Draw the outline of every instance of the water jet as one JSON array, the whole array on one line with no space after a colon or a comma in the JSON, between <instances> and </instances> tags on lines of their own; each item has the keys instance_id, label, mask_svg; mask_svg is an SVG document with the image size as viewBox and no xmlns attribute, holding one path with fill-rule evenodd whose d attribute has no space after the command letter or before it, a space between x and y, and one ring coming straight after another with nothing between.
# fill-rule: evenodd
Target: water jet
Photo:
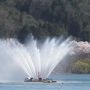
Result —
<instances>
[{"instance_id":1,"label":"water jet","mask_svg":"<svg viewBox=\"0 0 90 90\"><path fill-rule=\"evenodd\" d=\"M52 72L53 70L57 65L59 63L63 60L63 58L67 56L73 46L73 41L71 41L71 38L67 38L66 40L62 41L62 38L57 39L55 38L48 38L42 43L40 43L32 37L30 40L29 38L25 44L21 44L18 40L14 39L10 38L12 39L0 40L0 48L1 48L8 54L6 55L12 58L10 62L13 61L18 65L16 66L18 66L25 72L27 76L25 76L30 78L25 78L24 82L45 82L52 83L50 82L55 82L57 81L47 79Z\"/></svg>"}]
</instances>

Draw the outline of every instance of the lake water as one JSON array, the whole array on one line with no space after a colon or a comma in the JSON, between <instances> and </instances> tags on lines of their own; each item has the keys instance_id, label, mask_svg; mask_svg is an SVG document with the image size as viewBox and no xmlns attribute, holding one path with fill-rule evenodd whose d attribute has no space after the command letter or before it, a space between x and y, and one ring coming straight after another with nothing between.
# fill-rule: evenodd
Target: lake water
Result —
<instances>
[{"instance_id":1,"label":"lake water","mask_svg":"<svg viewBox=\"0 0 90 90\"><path fill-rule=\"evenodd\" d=\"M0 90L90 90L90 75L89 74L87 75L88 74L83 75L82 73L82 75L68 74L59 75L61 74L57 75L51 75L50 78L52 78L58 81L56 82L58 83L31 83L19 82L15 82L1 83L0 86Z\"/></svg>"}]
</instances>

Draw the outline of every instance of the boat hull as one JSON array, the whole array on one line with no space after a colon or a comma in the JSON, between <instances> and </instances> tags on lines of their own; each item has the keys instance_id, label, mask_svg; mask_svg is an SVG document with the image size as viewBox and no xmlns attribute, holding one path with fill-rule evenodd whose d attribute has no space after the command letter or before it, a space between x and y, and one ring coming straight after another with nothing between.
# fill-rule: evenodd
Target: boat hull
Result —
<instances>
[{"instance_id":1,"label":"boat hull","mask_svg":"<svg viewBox=\"0 0 90 90\"><path fill-rule=\"evenodd\" d=\"M45 79L35 79L29 78L31 79L27 78L23 81L26 82L37 82L50 83L55 83L56 81L55 80Z\"/></svg>"}]
</instances>

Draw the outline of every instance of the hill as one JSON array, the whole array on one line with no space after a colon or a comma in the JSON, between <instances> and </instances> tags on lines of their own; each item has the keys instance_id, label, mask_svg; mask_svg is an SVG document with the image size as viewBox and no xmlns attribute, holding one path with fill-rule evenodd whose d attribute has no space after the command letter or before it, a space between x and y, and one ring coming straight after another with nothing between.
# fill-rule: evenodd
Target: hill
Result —
<instances>
[{"instance_id":1,"label":"hill","mask_svg":"<svg viewBox=\"0 0 90 90\"><path fill-rule=\"evenodd\" d=\"M27 35L31 33L36 37L34 38L40 39L48 37L46 36L54 37L54 36L58 37L63 34L66 37L70 35L71 35L77 39L78 40L90 41L90 10L89 5L90 7L90 1L88 0L0 0L0 37L3 38L12 37L17 38L21 41L23 42Z\"/></svg>"}]
</instances>

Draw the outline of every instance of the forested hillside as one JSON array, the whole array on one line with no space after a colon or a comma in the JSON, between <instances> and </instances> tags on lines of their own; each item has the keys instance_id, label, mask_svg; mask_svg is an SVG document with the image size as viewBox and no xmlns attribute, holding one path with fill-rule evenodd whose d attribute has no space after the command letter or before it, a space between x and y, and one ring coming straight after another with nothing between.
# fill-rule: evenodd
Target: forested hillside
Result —
<instances>
[{"instance_id":1,"label":"forested hillside","mask_svg":"<svg viewBox=\"0 0 90 90\"><path fill-rule=\"evenodd\" d=\"M35 37L39 39L44 38L48 36L52 37L55 36L59 36L63 34L63 35L67 36L71 35L75 37L75 38L79 40L90 41L90 0L0 0L0 37L2 38L13 37L17 38L22 41L23 41L28 34L32 33Z\"/></svg>"}]
</instances>

